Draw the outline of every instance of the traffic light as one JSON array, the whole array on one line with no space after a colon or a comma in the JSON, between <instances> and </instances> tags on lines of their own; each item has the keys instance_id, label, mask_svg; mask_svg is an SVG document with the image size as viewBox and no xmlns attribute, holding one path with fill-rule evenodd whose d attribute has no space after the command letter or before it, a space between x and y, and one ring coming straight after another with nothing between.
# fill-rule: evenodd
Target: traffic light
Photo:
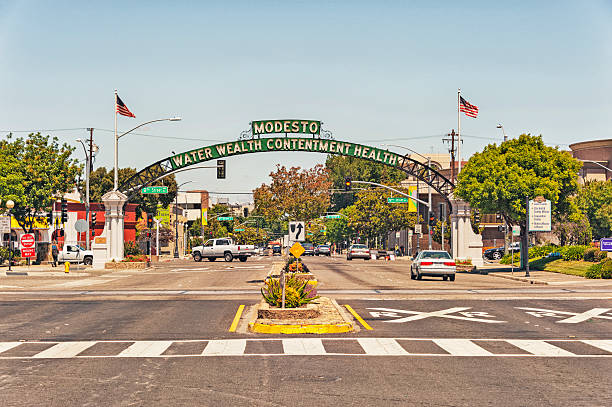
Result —
<instances>
[{"instance_id":1,"label":"traffic light","mask_svg":"<svg viewBox=\"0 0 612 407\"><path fill-rule=\"evenodd\" d=\"M226 160L217 160L217 179L225 179L226 177Z\"/></svg>"},{"instance_id":2,"label":"traffic light","mask_svg":"<svg viewBox=\"0 0 612 407\"><path fill-rule=\"evenodd\" d=\"M248 217L249 211L250 210L246 207L243 208L243 213L245 218Z\"/></svg>"},{"instance_id":3,"label":"traffic light","mask_svg":"<svg viewBox=\"0 0 612 407\"><path fill-rule=\"evenodd\" d=\"M62 199L61 202L61 221L62 223L66 223L68 219L68 212L67 203L66 199Z\"/></svg>"},{"instance_id":4,"label":"traffic light","mask_svg":"<svg viewBox=\"0 0 612 407\"><path fill-rule=\"evenodd\" d=\"M351 191L352 187L352 181L350 177L345 177L344 186L345 191Z\"/></svg>"},{"instance_id":5,"label":"traffic light","mask_svg":"<svg viewBox=\"0 0 612 407\"><path fill-rule=\"evenodd\" d=\"M479 224L480 222L480 212L477 208L474 213L474 223Z\"/></svg>"},{"instance_id":6,"label":"traffic light","mask_svg":"<svg viewBox=\"0 0 612 407\"><path fill-rule=\"evenodd\" d=\"M434 214L433 213L429 215L428 225L431 227L434 227L436 224L436 219Z\"/></svg>"},{"instance_id":7,"label":"traffic light","mask_svg":"<svg viewBox=\"0 0 612 407\"><path fill-rule=\"evenodd\" d=\"M97 213L95 212L91 212L91 222L93 227L95 227L97 220Z\"/></svg>"},{"instance_id":8,"label":"traffic light","mask_svg":"<svg viewBox=\"0 0 612 407\"><path fill-rule=\"evenodd\" d=\"M47 223L49 227L52 227L53 225L53 213L52 211L47 214Z\"/></svg>"},{"instance_id":9,"label":"traffic light","mask_svg":"<svg viewBox=\"0 0 612 407\"><path fill-rule=\"evenodd\" d=\"M147 228L151 229L152 227L153 229L153 214L147 213Z\"/></svg>"}]
</instances>

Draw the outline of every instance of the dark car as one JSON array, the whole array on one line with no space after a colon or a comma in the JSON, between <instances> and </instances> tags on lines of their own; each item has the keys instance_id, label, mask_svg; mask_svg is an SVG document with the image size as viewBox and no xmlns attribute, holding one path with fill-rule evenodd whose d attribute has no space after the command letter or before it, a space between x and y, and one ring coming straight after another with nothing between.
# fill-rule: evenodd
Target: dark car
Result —
<instances>
[{"instance_id":1,"label":"dark car","mask_svg":"<svg viewBox=\"0 0 612 407\"><path fill-rule=\"evenodd\" d=\"M301 244L304 249L303 257L304 256L313 256L315 255L315 251L314 246L312 243L306 242L301 243Z\"/></svg>"},{"instance_id":2,"label":"dark car","mask_svg":"<svg viewBox=\"0 0 612 407\"><path fill-rule=\"evenodd\" d=\"M497 260L501 259L504 255L504 248L502 247L497 247L499 248L494 248L488 249L484 251L483 256L486 259L493 260Z\"/></svg>"},{"instance_id":3,"label":"dark car","mask_svg":"<svg viewBox=\"0 0 612 407\"><path fill-rule=\"evenodd\" d=\"M331 256L331 250L329 245L318 245L316 249L316 254L317 256L322 255Z\"/></svg>"},{"instance_id":4,"label":"dark car","mask_svg":"<svg viewBox=\"0 0 612 407\"><path fill-rule=\"evenodd\" d=\"M281 254L282 249L280 245L273 245L272 248L272 254Z\"/></svg>"}]
</instances>

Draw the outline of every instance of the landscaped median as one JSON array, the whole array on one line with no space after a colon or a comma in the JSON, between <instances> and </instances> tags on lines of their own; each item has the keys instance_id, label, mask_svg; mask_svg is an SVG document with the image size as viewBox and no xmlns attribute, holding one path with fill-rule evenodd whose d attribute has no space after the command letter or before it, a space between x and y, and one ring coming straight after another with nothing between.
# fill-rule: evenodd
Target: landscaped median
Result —
<instances>
[{"instance_id":1,"label":"landscaped median","mask_svg":"<svg viewBox=\"0 0 612 407\"><path fill-rule=\"evenodd\" d=\"M355 328L352 317L332 299L318 296L316 289L318 283L314 275L309 271L305 265L292 259L283 265L282 263L275 267L266 279L262 292L263 300L256 306L255 319L249 322L249 328L252 332L274 334L299 334L306 333L315 334L352 332ZM282 300L281 268L285 275L285 308L281 308Z\"/></svg>"}]
</instances>

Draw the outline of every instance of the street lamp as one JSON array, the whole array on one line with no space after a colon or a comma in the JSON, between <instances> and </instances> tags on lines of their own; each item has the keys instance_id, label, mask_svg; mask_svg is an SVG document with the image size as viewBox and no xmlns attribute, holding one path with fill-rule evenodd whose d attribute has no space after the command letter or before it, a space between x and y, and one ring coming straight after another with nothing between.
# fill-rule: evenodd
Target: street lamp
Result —
<instances>
[{"instance_id":1,"label":"street lamp","mask_svg":"<svg viewBox=\"0 0 612 407\"><path fill-rule=\"evenodd\" d=\"M86 160L86 214L87 228L86 247L88 251L90 248L90 239L91 235L89 227L90 223L90 181L91 165L93 154L98 152L98 146L94 144L91 138L89 141L90 147L88 152L83 140L79 138L75 140L81 143L84 149Z\"/></svg>"},{"instance_id":2,"label":"street lamp","mask_svg":"<svg viewBox=\"0 0 612 407\"><path fill-rule=\"evenodd\" d=\"M502 124L498 124L497 127L497 128L502 130L503 138L505 143L508 139Z\"/></svg>"},{"instance_id":3,"label":"street lamp","mask_svg":"<svg viewBox=\"0 0 612 407\"><path fill-rule=\"evenodd\" d=\"M427 164L430 169L431 167L431 157L426 157L419 153L409 148L400 145L390 144L384 144L382 145L393 147L402 148L406 150L410 151L427 160ZM431 212L432 197L431 192L431 187L428 183L428 209L427 218L429 219ZM428 249L431 250L432 248L432 235L430 230L429 232ZM431 173L429 168L428 173L429 183L431 183ZM417 252L420 248L419 242L419 238L417 236ZM418 208L418 201L417 204L417 223L418 221L418 215L419 217ZM444 238L442 235L442 239Z\"/></svg>"},{"instance_id":4,"label":"street lamp","mask_svg":"<svg viewBox=\"0 0 612 407\"><path fill-rule=\"evenodd\" d=\"M175 199L174 215L175 219L175 243L174 254L174 258L179 258L178 243L178 216L177 212L178 204L178 195L180 187L187 184L193 182L191 181L187 181L177 186L177 189Z\"/></svg>"},{"instance_id":5,"label":"street lamp","mask_svg":"<svg viewBox=\"0 0 612 407\"><path fill-rule=\"evenodd\" d=\"M120 135L115 135L114 154L114 190L118 190L118 140L122 137L139 128L145 125L156 122L165 121L180 121L183 119L180 117L174 117L170 118L158 119L145 122L125 132Z\"/></svg>"},{"instance_id":6,"label":"street lamp","mask_svg":"<svg viewBox=\"0 0 612 407\"><path fill-rule=\"evenodd\" d=\"M11 226L12 220L12 215L11 211L14 207L15 205L13 201L9 199L6 203L6 208L8 209L9 215L9 268L8 270L10 273L11 269L12 257L13 253L12 240L12 230Z\"/></svg>"}]
</instances>

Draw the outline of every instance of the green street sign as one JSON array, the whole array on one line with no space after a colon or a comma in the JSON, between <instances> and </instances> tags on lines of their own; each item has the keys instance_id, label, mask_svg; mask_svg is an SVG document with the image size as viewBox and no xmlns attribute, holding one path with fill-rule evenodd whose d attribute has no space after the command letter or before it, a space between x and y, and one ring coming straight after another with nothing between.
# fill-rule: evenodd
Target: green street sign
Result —
<instances>
[{"instance_id":1,"label":"green street sign","mask_svg":"<svg viewBox=\"0 0 612 407\"><path fill-rule=\"evenodd\" d=\"M145 187L140 190L144 194L167 194L168 192L168 186L148 186L150 187Z\"/></svg>"},{"instance_id":2,"label":"green street sign","mask_svg":"<svg viewBox=\"0 0 612 407\"><path fill-rule=\"evenodd\" d=\"M409 202L409 198L405 197L390 197L392 198L387 198L387 202L390 203L407 203Z\"/></svg>"},{"instance_id":3,"label":"green street sign","mask_svg":"<svg viewBox=\"0 0 612 407\"><path fill-rule=\"evenodd\" d=\"M337 214L332 214L324 216L328 219L337 219L341 218L341 215Z\"/></svg>"},{"instance_id":4,"label":"green street sign","mask_svg":"<svg viewBox=\"0 0 612 407\"><path fill-rule=\"evenodd\" d=\"M246 230L242 228L238 228L233 230L236 232L242 232Z\"/></svg>"},{"instance_id":5,"label":"green street sign","mask_svg":"<svg viewBox=\"0 0 612 407\"><path fill-rule=\"evenodd\" d=\"M218 217L217 220L220 221L230 221L234 219L233 217Z\"/></svg>"}]
</instances>

